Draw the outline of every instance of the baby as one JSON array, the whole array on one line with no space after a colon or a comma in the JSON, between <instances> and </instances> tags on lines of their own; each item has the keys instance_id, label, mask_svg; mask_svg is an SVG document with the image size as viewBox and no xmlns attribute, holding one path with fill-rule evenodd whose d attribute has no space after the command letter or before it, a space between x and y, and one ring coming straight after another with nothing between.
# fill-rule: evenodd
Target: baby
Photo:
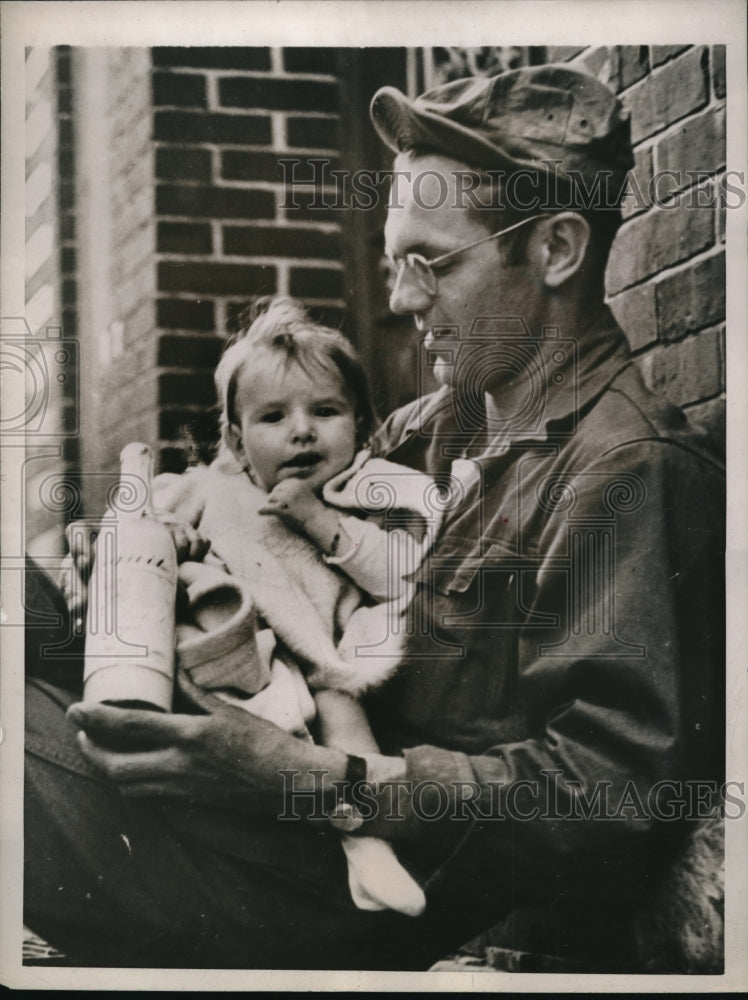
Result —
<instances>
[{"instance_id":1,"label":"baby","mask_svg":"<svg viewBox=\"0 0 748 1000\"><path fill-rule=\"evenodd\" d=\"M225 353L215 373L222 411L222 452L210 467L193 468L182 476L159 476L156 503L161 511L192 524L211 545L211 560L248 584L254 607L274 636L268 646L266 629L259 632L253 659L265 665L261 681L240 663L233 677L222 672L218 697L298 730L292 717L282 718L296 694L300 705L298 662L313 693L321 740L354 755L377 754L378 749L356 695L389 676L398 665L403 613L410 597L411 579L431 545L445 498L426 475L371 456L364 448L376 424L363 369L350 343L336 331L315 325L292 299L263 300L250 327ZM343 836L351 891L356 905L368 909L392 908L415 916L426 906L422 890L402 867L388 843L371 838Z\"/></svg>"}]
</instances>

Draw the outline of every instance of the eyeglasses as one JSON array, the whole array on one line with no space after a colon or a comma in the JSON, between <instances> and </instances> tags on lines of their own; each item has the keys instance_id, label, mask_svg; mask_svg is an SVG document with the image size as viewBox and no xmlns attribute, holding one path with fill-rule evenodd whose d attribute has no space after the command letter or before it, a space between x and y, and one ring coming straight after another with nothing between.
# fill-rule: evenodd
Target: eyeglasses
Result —
<instances>
[{"instance_id":1,"label":"eyeglasses","mask_svg":"<svg viewBox=\"0 0 748 1000\"><path fill-rule=\"evenodd\" d=\"M388 259L397 270L397 274L393 288L398 286L405 271L414 279L422 290L432 297L437 294L438 284L437 278L433 268L468 250L502 236L517 229L526 224L548 217L548 212L534 216L529 217L495 233L428 260L423 255L416 253L409 253L402 257L395 257L389 254Z\"/></svg>"}]
</instances>

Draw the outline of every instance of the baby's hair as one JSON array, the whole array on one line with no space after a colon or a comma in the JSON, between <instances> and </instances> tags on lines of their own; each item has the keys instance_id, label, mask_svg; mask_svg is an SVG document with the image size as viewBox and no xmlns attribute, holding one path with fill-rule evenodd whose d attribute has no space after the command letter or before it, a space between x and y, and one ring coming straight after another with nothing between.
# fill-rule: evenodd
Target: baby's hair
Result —
<instances>
[{"instance_id":1,"label":"baby's hair","mask_svg":"<svg viewBox=\"0 0 748 1000\"><path fill-rule=\"evenodd\" d=\"M226 349L216 369L215 379L221 410L221 432L223 444L228 444L227 429L238 422L235 407L238 378L245 365L253 362L259 349L276 354L287 364L296 363L309 375L321 369L339 374L354 403L357 420L357 447L365 447L378 423L371 401L367 377L358 355L346 337L338 331L313 322L301 304L291 298L266 296L256 300L247 312L248 325L237 334L235 339Z\"/></svg>"}]
</instances>

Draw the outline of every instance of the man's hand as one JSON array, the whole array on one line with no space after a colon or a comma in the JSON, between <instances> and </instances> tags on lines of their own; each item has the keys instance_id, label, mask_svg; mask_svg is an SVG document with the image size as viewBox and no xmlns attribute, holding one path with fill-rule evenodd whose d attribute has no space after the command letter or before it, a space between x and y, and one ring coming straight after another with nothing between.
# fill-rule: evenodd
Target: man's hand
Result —
<instances>
[{"instance_id":1,"label":"man's hand","mask_svg":"<svg viewBox=\"0 0 748 1000\"><path fill-rule=\"evenodd\" d=\"M283 810L284 779L280 770L295 770L293 789L316 789L319 780L309 773L311 768L325 772L324 784L345 778L346 756L340 751L318 746L295 737L270 722L229 705L208 716L174 715L81 702L70 707L67 718L80 729L79 744L85 758L128 796L165 796L231 804L275 816Z\"/></svg>"}]
</instances>

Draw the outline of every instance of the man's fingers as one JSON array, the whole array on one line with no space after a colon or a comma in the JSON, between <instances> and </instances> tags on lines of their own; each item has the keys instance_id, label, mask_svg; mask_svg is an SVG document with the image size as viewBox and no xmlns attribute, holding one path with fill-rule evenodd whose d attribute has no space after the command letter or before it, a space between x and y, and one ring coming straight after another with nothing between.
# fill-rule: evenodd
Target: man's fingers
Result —
<instances>
[{"instance_id":1,"label":"man's fingers","mask_svg":"<svg viewBox=\"0 0 748 1000\"><path fill-rule=\"evenodd\" d=\"M199 722L199 717L166 714L153 711L121 708L93 703L76 703L68 709L68 717L73 724L83 730L97 743L112 747L138 749L176 746L193 735Z\"/></svg>"},{"instance_id":2,"label":"man's fingers","mask_svg":"<svg viewBox=\"0 0 748 1000\"><path fill-rule=\"evenodd\" d=\"M99 770L112 782L122 786L130 786L132 793L143 783L161 783L162 792L170 777L181 777L185 767L184 755L175 747L171 747L135 753L124 753L111 750L101 746L91 739L84 731L78 734L79 747L86 760Z\"/></svg>"}]
</instances>

